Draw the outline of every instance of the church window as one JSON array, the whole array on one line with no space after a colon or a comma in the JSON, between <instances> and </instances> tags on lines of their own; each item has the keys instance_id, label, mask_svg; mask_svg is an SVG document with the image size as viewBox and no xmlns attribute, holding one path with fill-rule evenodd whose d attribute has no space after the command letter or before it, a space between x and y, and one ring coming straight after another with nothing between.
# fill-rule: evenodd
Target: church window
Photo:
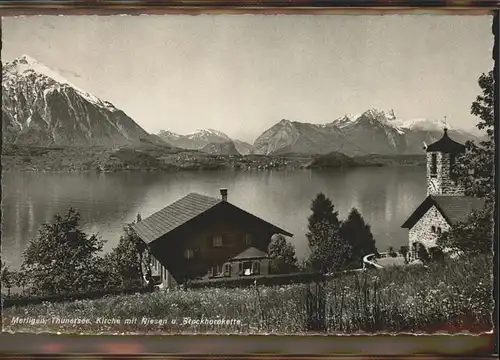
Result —
<instances>
[{"instance_id":1,"label":"church window","mask_svg":"<svg viewBox=\"0 0 500 360\"><path fill-rule=\"evenodd\" d=\"M431 226L431 231L434 233L436 233L436 227L435 226Z\"/></svg>"},{"instance_id":2,"label":"church window","mask_svg":"<svg viewBox=\"0 0 500 360\"><path fill-rule=\"evenodd\" d=\"M431 156L431 170L430 168L431 177L436 177L437 173L437 155L436 153L432 153Z\"/></svg>"},{"instance_id":3,"label":"church window","mask_svg":"<svg viewBox=\"0 0 500 360\"><path fill-rule=\"evenodd\" d=\"M442 233L442 231L441 227L437 227L437 233L438 235Z\"/></svg>"}]
</instances>

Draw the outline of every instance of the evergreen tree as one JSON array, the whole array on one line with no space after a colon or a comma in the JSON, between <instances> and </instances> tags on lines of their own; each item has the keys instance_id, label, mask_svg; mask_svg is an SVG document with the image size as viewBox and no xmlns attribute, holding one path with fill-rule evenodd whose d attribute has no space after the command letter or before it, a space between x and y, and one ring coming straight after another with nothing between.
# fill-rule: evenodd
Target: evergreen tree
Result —
<instances>
[{"instance_id":1,"label":"evergreen tree","mask_svg":"<svg viewBox=\"0 0 500 360\"><path fill-rule=\"evenodd\" d=\"M319 193L313 201L312 201L310 209L311 209L312 213L308 218L308 231L306 235L308 239L310 247L316 245L314 242L316 238L313 233L318 224L327 224L331 226L336 232L339 228L340 224L338 217L338 211L335 211L335 208L330 199L323 194L324 193Z\"/></svg>"},{"instance_id":2,"label":"evergreen tree","mask_svg":"<svg viewBox=\"0 0 500 360\"><path fill-rule=\"evenodd\" d=\"M330 221L324 220L317 223L311 228L310 248L311 252L309 260L309 264L312 270L325 273L338 271L344 269L349 262L352 255L350 246L340 235L340 231Z\"/></svg>"},{"instance_id":3,"label":"evergreen tree","mask_svg":"<svg viewBox=\"0 0 500 360\"><path fill-rule=\"evenodd\" d=\"M105 276L102 270L102 259L98 255L103 247L103 241L95 235L89 236L78 229L81 214L71 208L64 216L56 215L52 223L42 225L37 238L31 241L23 255L24 259L21 270L24 275L29 275L23 277L30 292L40 295L51 294L61 294L90 291L102 288Z\"/></svg>"},{"instance_id":4,"label":"evergreen tree","mask_svg":"<svg viewBox=\"0 0 500 360\"><path fill-rule=\"evenodd\" d=\"M295 250L292 244L290 244L282 234L276 234L272 236L268 252L270 259L269 268L270 266L270 272L276 274L285 274L295 272L298 268L297 263L297 259L295 254Z\"/></svg>"},{"instance_id":5,"label":"evergreen tree","mask_svg":"<svg viewBox=\"0 0 500 360\"><path fill-rule=\"evenodd\" d=\"M350 245L352 258L351 259L351 267L358 268L362 266L362 260L364 256L375 252L375 240L371 231L370 225L366 224L361 214L356 208L352 208L346 220L342 222L340 229L340 236Z\"/></svg>"}]
</instances>

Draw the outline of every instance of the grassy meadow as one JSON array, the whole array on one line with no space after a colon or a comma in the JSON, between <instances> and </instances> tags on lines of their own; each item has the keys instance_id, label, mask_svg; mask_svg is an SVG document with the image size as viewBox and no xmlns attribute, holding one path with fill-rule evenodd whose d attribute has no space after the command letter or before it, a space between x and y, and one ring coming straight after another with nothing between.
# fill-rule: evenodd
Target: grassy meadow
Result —
<instances>
[{"instance_id":1,"label":"grassy meadow","mask_svg":"<svg viewBox=\"0 0 500 360\"><path fill-rule=\"evenodd\" d=\"M259 287L228 289L210 289L162 291L146 294L111 296L96 300L83 300L66 303L52 303L6 308L3 312L3 331L56 332L71 333L286 333L327 332L333 334L383 332L419 332L426 333L483 332L492 330L491 314L493 306L492 290L493 286L492 257L478 257L464 260L449 260L443 264L434 264L427 267L417 266L397 267L370 271L331 280L324 284L300 284L278 287ZM74 323L62 324L60 319ZM323 328L317 328L317 323L324 324Z\"/></svg>"}]
</instances>

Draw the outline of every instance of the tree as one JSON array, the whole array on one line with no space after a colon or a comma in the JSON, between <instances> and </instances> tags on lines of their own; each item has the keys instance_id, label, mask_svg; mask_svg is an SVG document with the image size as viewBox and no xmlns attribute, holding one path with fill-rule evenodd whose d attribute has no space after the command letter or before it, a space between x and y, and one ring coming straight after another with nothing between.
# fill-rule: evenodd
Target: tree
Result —
<instances>
[{"instance_id":1,"label":"tree","mask_svg":"<svg viewBox=\"0 0 500 360\"><path fill-rule=\"evenodd\" d=\"M375 240L371 231L370 225L366 224L361 214L356 208L352 208L346 220L341 223L340 230L340 235L350 246L352 250L351 266L358 268L362 266L362 260L364 256L375 252Z\"/></svg>"},{"instance_id":2,"label":"tree","mask_svg":"<svg viewBox=\"0 0 500 360\"><path fill-rule=\"evenodd\" d=\"M321 223L325 223L332 226L334 230L339 230L340 222L338 218L338 211L335 211L335 208L330 199L323 194L324 193L319 193L313 201L312 201L310 209L311 209L312 213L308 218L308 231L306 235L308 239L310 246L314 246L317 244L312 243L314 237L313 232L316 226Z\"/></svg>"},{"instance_id":3,"label":"tree","mask_svg":"<svg viewBox=\"0 0 500 360\"><path fill-rule=\"evenodd\" d=\"M340 235L339 229L335 227L332 223L326 220L324 220L315 224L311 229L311 253L309 261L312 270L319 271L325 273L333 272L341 270L345 268L351 258L351 247Z\"/></svg>"},{"instance_id":4,"label":"tree","mask_svg":"<svg viewBox=\"0 0 500 360\"><path fill-rule=\"evenodd\" d=\"M471 107L471 114L479 117L479 121L476 126L479 130L485 130L487 138L477 144L471 141L466 142L466 152L457 158L456 165L452 171L457 178L465 186L466 195L475 196L480 198L484 198L489 202L494 202L494 172L495 152L494 129L497 125L498 120L494 116L494 81L493 70L487 74L483 74L479 77L478 84L482 90L482 94L477 96Z\"/></svg>"},{"instance_id":5,"label":"tree","mask_svg":"<svg viewBox=\"0 0 500 360\"><path fill-rule=\"evenodd\" d=\"M117 286L121 288L130 288L142 286L144 277L143 266L143 256L146 246L144 242L139 238L130 225L134 223L124 226L124 235L120 237L118 245L110 253L106 255L105 259L110 272L114 274L114 278L109 282L109 286Z\"/></svg>"},{"instance_id":6,"label":"tree","mask_svg":"<svg viewBox=\"0 0 500 360\"><path fill-rule=\"evenodd\" d=\"M8 265L2 260L1 265L1 277L0 279L2 288L7 288L8 292L8 294L10 294L10 290L13 285L14 285L15 281L14 274L10 269Z\"/></svg>"},{"instance_id":7,"label":"tree","mask_svg":"<svg viewBox=\"0 0 500 360\"><path fill-rule=\"evenodd\" d=\"M269 268L270 266L270 272L276 274L284 274L291 273L297 271L298 267L297 263L297 259L295 255L295 250L292 244L290 244L282 234L276 234L272 236L269 246L268 252L270 259Z\"/></svg>"},{"instance_id":8,"label":"tree","mask_svg":"<svg viewBox=\"0 0 500 360\"><path fill-rule=\"evenodd\" d=\"M471 105L471 114L480 117L476 127L481 130L485 130L487 138L477 144L470 141L466 143L466 152L457 158L457 165L453 170L454 174L464 186L466 195L484 198L486 203L484 208L473 212L467 220L456 225L448 232L441 234L438 240L438 245L453 252L480 253L491 253L491 246L493 237L495 194L494 178L495 162L495 149L494 130L498 123L498 119L494 117L494 79L493 70L480 76L478 82L482 92Z\"/></svg>"},{"instance_id":9,"label":"tree","mask_svg":"<svg viewBox=\"0 0 500 360\"><path fill-rule=\"evenodd\" d=\"M52 223L42 225L37 238L32 240L23 254L24 259L21 269L24 275L30 275L23 277L31 293L39 295L83 292L102 288L105 275L102 271L102 260L98 255L103 247L103 241L95 235L89 236L78 229L80 218L80 214L71 207L64 216L56 215Z\"/></svg>"},{"instance_id":10,"label":"tree","mask_svg":"<svg viewBox=\"0 0 500 360\"><path fill-rule=\"evenodd\" d=\"M454 225L450 230L441 234L437 241L437 245L443 249L447 249L450 254L458 254L462 253L471 254L492 254L494 220L492 208L493 204L487 203L484 208L472 212L466 220Z\"/></svg>"}]
</instances>

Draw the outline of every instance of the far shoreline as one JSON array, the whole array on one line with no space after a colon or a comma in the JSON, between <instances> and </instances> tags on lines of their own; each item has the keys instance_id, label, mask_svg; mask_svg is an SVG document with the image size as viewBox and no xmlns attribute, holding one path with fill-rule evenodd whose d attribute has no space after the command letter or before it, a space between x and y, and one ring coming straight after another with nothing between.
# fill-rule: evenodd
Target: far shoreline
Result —
<instances>
[{"instance_id":1,"label":"far shoreline","mask_svg":"<svg viewBox=\"0 0 500 360\"><path fill-rule=\"evenodd\" d=\"M263 171L268 170L285 171L327 169L344 169L362 167L409 166L425 165L425 154L386 155L374 154L364 154L349 156L339 152L333 152L325 154L310 154L294 153L263 155L259 154L238 155L212 154L196 150L167 148L152 146L130 146L112 149L100 147L47 147L14 145L2 147L2 159L3 171L40 172L96 172L100 173L113 172L191 172L225 170L242 171Z\"/></svg>"},{"instance_id":2,"label":"far shoreline","mask_svg":"<svg viewBox=\"0 0 500 360\"><path fill-rule=\"evenodd\" d=\"M368 164L366 165L362 164L357 166L333 167L309 168L304 167L300 168L286 168L254 169L227 168L213 169L179 169L175 170L167 169L119 169L108 171L102 171L90 169L72 170L68 169L50 170L35 170L23 168L18 168L2 169L1 173L72 173L93 173L97 174L120 173L137 173L141 172L146 173L186 173L209 172L216 172L218 171L225 172L229 171L234 172L267 172L271 171L282 172L307 171L321 171L340 170L338 171L352 170L358 168L375 168L414 167L424 167L426 164Z\"/></svg>"}]
</instances>

